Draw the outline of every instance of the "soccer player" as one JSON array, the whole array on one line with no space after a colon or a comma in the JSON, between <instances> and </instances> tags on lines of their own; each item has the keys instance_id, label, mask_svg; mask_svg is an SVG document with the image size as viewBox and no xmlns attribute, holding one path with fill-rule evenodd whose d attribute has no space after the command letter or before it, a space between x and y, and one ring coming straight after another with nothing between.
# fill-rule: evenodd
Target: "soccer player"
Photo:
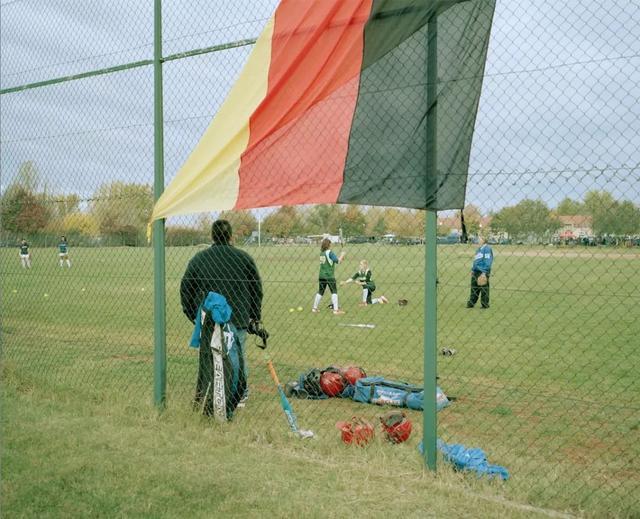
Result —
<instances>
[{"instance_id":1,"label":"soccer player","mask_svg":"<svg viewBox=\"0 0 640 519\"><path fill-rule=\"evenodd\" d=\"M69 258L68 251L68 245L67 240L65 236L61 236L61 239L58 245L59 249L59 264L61 268L64 266L64 262L66 261L68 268L71 268L71 262Z\"/></svg>"},{"instance_id":2,"label":"soccer player","mask_svg":"<svg viewBox=\"0 0 640 519\"><path fill-rule=\"evenodd\" d=\"M319 312L319 304L327 286L331 293L332 308L334 315L340 315L346 313L339 307L338 300L337 287L335 275L335 264L341 263L346 253L342 252L339 258L330 250L331 242L328 238L324 238L321 243L320 265L319 278L319 288L313 303L312 312L316 313Z\"/></svg>"},{"instance_id":3,"label":"soccer player","mask_svg":"<svg viewBox=\"0 0 640 519\"><path fill-rule=\"evenodd\" d=\"M22 239L20 245L20 256L21 260L22 268L31 268L31 262L29 250L29 246L26 240Z\"/></svg>"},{"instance_id":4,"label":"soccer player","mask_svg":"<svg viewBox=\"0 0 640 519\"><path fill-rule=\"evenodd\" d=\"M359 270L350 278L340 283L340 286L354 282L362 287L362 299L359 305L364 306L375 304L384 304L388 303L387 298L383 295L377 298L372 298L372 293L375 291L376 287L375 283L372 278L372 273L368 266L368 262L365 260L361 260L359 266Z\"/></svg>"}]
</instances>

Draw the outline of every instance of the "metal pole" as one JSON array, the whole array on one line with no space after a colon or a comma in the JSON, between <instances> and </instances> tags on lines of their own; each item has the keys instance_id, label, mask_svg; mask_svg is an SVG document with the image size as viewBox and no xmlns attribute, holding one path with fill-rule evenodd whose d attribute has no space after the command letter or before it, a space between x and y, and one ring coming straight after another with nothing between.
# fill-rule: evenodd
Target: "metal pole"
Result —
<instances>
[{"instance_id":1,"label":"metal pole","mask_svg":"<svg viewBox=\"0 0 640 519\"><path fill-rule=\"evenodd\" d=\"M164 219L159 219L153 222L154 275L154 403L158 409L163 410L166 404L166 317L165 276L165 234ZM154 157L154 201L158 200L164 189L163 114L162 67L162 30L161 8L162 0L154 0Z\"/></svg>"},{"instance_id":2,"label":"metal pole","mask_svg":"<svg viewBox=\"0 0 640 519\"><path fill-rule=\"evenodd\" d=\"M437 455L436 447L437 441L436 373L437 327L437 295L436 291L437 267L437 240L437 211L427 209L425 225L425 286L424 299L425 303L424 314L424 398L423 421L423 442L425 462L430 470L435 471ZM427 74L426 97L427 110L426 127L426 192L428 196L434 193L437 169L437 25L437 15L435 12L428 21L427 32ZM427 204L432 204L436 200L427 200Z\"/></svg>"}]
</instances>

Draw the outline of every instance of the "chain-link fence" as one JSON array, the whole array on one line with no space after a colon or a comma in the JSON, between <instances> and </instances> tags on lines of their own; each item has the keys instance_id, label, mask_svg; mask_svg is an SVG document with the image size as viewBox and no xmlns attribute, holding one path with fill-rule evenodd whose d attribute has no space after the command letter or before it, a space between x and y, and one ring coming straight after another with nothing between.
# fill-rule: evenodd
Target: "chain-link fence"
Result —
<instances>
[{"instance_id":1,"label":"chain-link fence","mask_svg":"<svg viewBox=\"0 0 640 519\"><path fill-rule=\"evenodd\" d=\"M604 3L498 2L494 14L470 157L464 211L440 211L437 216L437 382L451 403L437 414L439 439L485 449L492 462L507 466L512 476L503 493L536 505L602 515L612 506L621 515L638 513L640 317L637 275L640 246L640 5L623 0ZM147 227L153 208L153 6L121 1L105 6L90 2L16 0L2 2L1 149L2 226L1 243L3 359L6 366L40 381L90 392L124 391L147 403L153 389L153 250L147 243ZM212 221L222 217L232 224L234 245L253 258L263 285L262 320L271 335L268 349L282 383L294 382L314 368L359 366L369 375L422 386L424 345L425 213L418 210L362 205L321 204L227 211L169 218L166 222L166 322L168 406L192 405L199 354L187 346L194 326L184 314L179 289L191 258L210 248ZM271 0L201 2L163 2L164 167L167 184L186 161L233 86L278 2ZM250 335L246 343L249 400L234 418L254 428L283 429L283 420L263 355ZM357 414L372 419L380 409L345 398L296 398L295 386L291 399L303 427L324 431L322 442L338 441L334 423ZM327 237L333 254L344 259L319 276L329 280L322 297L318 296L319 260L335 262L320 244ZM410 139L419 129L387 129L386 142L369 143L373 147ZM420 411L406 409L415 429L411 439L417 446L423 421ZM415 93L392 92L399 109L413 106ZM339 391L344 378L325 376L324 393ZM439 70L440 88L463 80ZM301 142L317 142L319 129L309 125ZM387 75L402 74L402 60L390 64ZM490 271L488 285L478 281L480 271ZM455 117L440 107L439 120ZM293 147L286 160L299 160ZM426 78L415 77L422 92ZM451 143L437 143L444 154Z\"/></svg>"}]
</instances>

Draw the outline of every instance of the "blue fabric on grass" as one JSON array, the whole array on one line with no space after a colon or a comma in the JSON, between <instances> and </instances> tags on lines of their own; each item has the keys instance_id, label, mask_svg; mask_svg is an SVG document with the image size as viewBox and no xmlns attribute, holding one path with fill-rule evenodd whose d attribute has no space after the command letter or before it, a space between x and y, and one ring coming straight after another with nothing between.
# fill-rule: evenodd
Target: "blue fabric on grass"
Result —
<instances>
[{"instance_id":1,"label":"blue fabric on grass","mask_svg":"<svg viewBox=\"0 0 640 519\"><path fill-rule=\"evenodd\" d=\"M202 322L201 321L201 313L203 309L211 313L213 321L218 324L226 324L231 318L232 310L224 296L214 292L209 292L205 299L198 309L196 316L195 324L190 343L190 347L196 348L196 349L200 347L200 339Z\"/></svg>"},{"instance_id":2,"label":"blue fabric on grass","mask_svg":"<svg viewBox=\"0 0 640 519\"><path fill-rule=\"evenodd\" d=\"M442 452L444 460L453 465L456 470L474 472L480 477L486 475L491 478L497 475L503 480L509 479L509 471L503 466L489 464L486 455L482 449L476 448L468 448L461 444L447 444L441 440L437 440L437 448ZM418 448L421 454L424 454L423 442L419 443Z\"/></svg>"}]
</instances>

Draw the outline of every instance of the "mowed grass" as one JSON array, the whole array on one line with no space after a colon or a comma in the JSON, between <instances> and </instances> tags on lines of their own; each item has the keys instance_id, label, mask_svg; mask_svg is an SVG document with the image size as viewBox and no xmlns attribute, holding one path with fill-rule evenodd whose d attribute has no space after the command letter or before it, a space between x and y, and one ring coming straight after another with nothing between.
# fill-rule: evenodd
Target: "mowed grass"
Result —
<instances>
[{"instance_id":1,"label":"mowed grass","mask_svg":"<svg viewBox=\"0 0 640 519\"><path fill-rule=\"evenodd\" d=\"M153 380L153 293L152 250L143 248L71 249L72 269L59 269L55 249L34 249L32 271L21 270L16 250L1 250L3 369L3 509L12 515L209 516L211 510L238 516L342 516L346 505L364 515L380 516L399 509L409 516L515 516L542 513L526 506L595 516L632 516L639 513L640 407L640 317L637 275L640 258L638 250L494 247L496 258L491 284L491 309L465 309L473 246L439 246L438 344L458 350L455 356L438 358L439 385L457 400L439 414L439 438L486 450L490 462L507 466L512 476L506 484L453 473L440 459L438 477L424 472L417 448L422 432L422 413L410 412L415 429L408 443L392 447L379 438L368 450L343 447L333 423L356 414L373 421L383 409L342 400L293 401L301 426L316 431L318 438L305 443L290 438L260 351L249 343L251 399L226 426L212 425L189 412L198 354L186 346L192 327L181 312L178 293L180 279L190 257L201 247L167 249L167 295L168 409L158 418L151 404ZM421 384L423 360L423 248L375 245L347 246L347 260L338 268L340 280L356 271L358 260L368 258L380 293L387 296L393 304L358 308L359 291L354 285L339 288L344 317L331 315L326 294L320 315L309 313L317 281L317 247L304 246L250 248L265 281L264 321L272 335L269 348L282 381L292 380L309 367L359 364L369 373ZM343 326L350 324L374 324L374 329ZM395 304L400 297L410 300L405 308Z\"/></svg>"}]
</instances>

